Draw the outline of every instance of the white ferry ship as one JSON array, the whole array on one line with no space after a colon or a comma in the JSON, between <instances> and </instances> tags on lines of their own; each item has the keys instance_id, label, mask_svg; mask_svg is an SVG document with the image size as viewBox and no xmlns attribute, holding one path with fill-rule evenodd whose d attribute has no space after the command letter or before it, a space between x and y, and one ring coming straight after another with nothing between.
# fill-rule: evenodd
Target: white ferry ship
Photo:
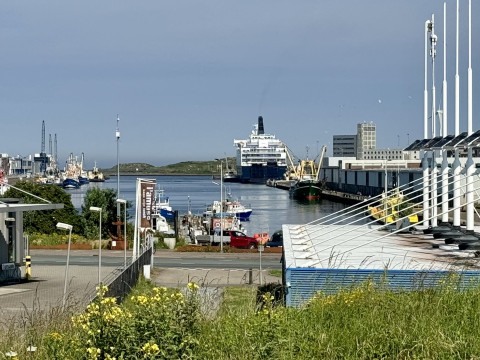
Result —
<instances>
[{"instance_id":1,"label":"white ferry ship","mask_svg":"<svg viewBox=\"0 0 480 360\"><path fill-rule=\"evenodd\" d=\"M261 183L265 184L268 179L282 179L287 167L287 160L286 145L273 135L264 134L263 117L259 115L258 121L248 139L244 140L238 140L234 139L234 144L237 148L236 160L238 176L241 182L248 183Z\"/></svg>"}]
</instances>

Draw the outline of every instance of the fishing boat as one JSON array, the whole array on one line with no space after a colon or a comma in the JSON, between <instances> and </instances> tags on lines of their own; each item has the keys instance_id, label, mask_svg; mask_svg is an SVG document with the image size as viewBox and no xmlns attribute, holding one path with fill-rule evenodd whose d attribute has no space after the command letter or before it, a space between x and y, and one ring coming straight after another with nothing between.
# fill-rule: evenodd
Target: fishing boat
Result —
<instances>
[{"instance_id":1,"label":"fishing boat","mask_svg":"<svg viewBox=\"0 0 480 360\"><path fill-rule=\"evenodd\" d=\"M80 183L76 180L72 178L66 178L62 183L62 187L65 189L76 189L80 187Z\"/></svg>"},{"instance_id":2,"label":"fishing boat","mask_svg":"<svg viewBox=\"0 0 480 360\"><path fill-rule=\"evenodd\" d=\"M418 216L415 212L413 214L411 210L409 215L404 209L408 206L405 197L402 192L397 189L389 196L385 196L384 192L380 201L377 205L372 205L367 207L367 214L371 217L379 222L389 224L395 223L399 220L405 217L411 224L419 222Z\"/></svg>"},{"instance_id":3,"label":"fishing boat","mask_svg":"<svg viewBox=\"0 0 480 360\"><path fill-rule=\"evenodd\" d=\"M170 228L170 227L165 217L163 216L158 213L153 213L151 217L151 223L152 229L156 232L161 232L167 234L174 235L174 230Z\"/></svg>"},{"instance_id":4,"label":"fishing boat","mask_svg":"<svg viewBox=\"0 0 480 360\"><path fill-rule=\"evenodd\" d=\"M93 170L88 173L89 181L92 182L104 182L105 180L103 173L97 168L96 161L93 168Z\"/></svg>"},{"instance_id":5,"label":"fishing boat","mask_svg":"<svg viewBox=\"0 0 480 360\"><path fill-rule=\"evenodd\" d=\"M153 207L153 209L154 213L158 213L159 214L167 219L174 219L175 215L173 210L169 203L169 197L164 194L164 190L162 189L157 189L159 190L155 190L155 203Z\"/></svg>"},{"instance_id":6,"label":"fishing boat","mask_svg":"<svg viewBox=\"0 0 480 360\"><path fill-rule=\"evenodd\" d=\"M253 210L243 205L237 201L224 200L223 203L219 201L215 201L210 205L209 205L203 215L207 217L215 216L219 216L223 215L225 217L234 216L241 221L248 221L251 214Z\"/></svg>"},{"instance_id":7,"label":"fishing boat","mask_svg":"<svg viewBox=\"0 0 480 360\"><path fill-rule=\"evenodd\" d=\"M223 182L240 182L240 178L239 178L234 170L229 167L228 158L225 158L226 166L226 170L224 174L223 175Z\"/></svg>"},{"instance_id":8,"label":"fishing boat","mask_svg":"<svg viewBox=\"0 0 480 360\"><path fill-rule=\"evenodd\" d=\"M64 189L68 189L79 188L83 181L85 184L84 178L81 183L80 178L82 178L82 173L83 153L82 156L82 162L78 162L76 157L73 156L73 153L71 153L68 158L66 164L65 170L63 174L63 179L62 186Z\"/></svg>"},{"instance_id":9,"label":"fishing boat","mask_svg":"<svg viewBox=\"0 0 480 360\"><path fill-rule=\"evenodd\" d=\"M319 179L319 173L326 149L323 145L318 164L313 160L309 160L307 155L307 160L301 160L300 162L294 170L294 174L290 174L290 178L297 179L289 189L291 197L298 200L315 200L321 198L323 183Z\"/></svg>"}]
</instances>

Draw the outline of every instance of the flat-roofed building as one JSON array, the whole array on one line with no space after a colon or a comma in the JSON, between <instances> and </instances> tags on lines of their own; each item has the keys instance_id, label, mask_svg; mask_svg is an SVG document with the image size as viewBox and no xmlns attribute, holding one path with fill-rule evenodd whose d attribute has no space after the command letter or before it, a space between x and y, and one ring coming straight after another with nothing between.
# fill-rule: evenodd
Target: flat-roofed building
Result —
<instances>
[{"instance_id":1,"label":"flat-roofed building","mask_svg":"<svg viewBox=\"0 0 480 360\"><path fill-rule=\"evenodd\" d=\"M333 135L333 156L342 157L356 157L357 145L357 135Z\"/></svg>"}]
</instances>

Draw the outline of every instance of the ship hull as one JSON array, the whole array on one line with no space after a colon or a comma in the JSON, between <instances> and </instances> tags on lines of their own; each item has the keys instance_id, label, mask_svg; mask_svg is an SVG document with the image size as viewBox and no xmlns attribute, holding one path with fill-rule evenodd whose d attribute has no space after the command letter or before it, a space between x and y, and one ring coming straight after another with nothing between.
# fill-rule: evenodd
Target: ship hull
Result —
<instances>
[{"instance_id":1,"label":"ship hull","mask_svg":"<svg viewBox=\"0 0 480 360\"><path fill-rule=\"evenodd\" d=\"M80 186L79 182L73 179L69 178L68 178L63 181L62 186L65 189L76 189L80 187Z\"/></svg>"},{"instance_id":2,"label":"ship hull","mask_svg":"<svg viewBox=\"0 0 480 360\"><path fill-rule=\"evenodd\" d=\"M268 179L275 179L273 180L283 179L285 173L287 169L287 166L270 165L254 164L250 166L243 166L241 169L240 182L245 183L251 183L266 184Z\"/></svg>"},{"instance_id":3,"label":"ship hull","mask_svg":"<svg viewBox=\"0 0 480 360\"><path fill-rule=\"evenodd\" d=\"M320 199L322 192L321 183L316 181L300 181L290 188L290 194L292 198L300 200L311 200Z\"/></svg>"}]
</instances>

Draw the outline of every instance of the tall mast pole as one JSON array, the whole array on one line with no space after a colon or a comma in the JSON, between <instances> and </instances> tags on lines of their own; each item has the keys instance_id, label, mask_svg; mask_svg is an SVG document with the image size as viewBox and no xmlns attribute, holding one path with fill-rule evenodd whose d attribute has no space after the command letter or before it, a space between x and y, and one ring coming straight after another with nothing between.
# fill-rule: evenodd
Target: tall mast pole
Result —
<instances>
[{"instance_id":1,"label":"tall mast pole","mask_svg":"<svg viewBox=\"0 0 480 360\"><path fill-rule=\"evenodd\" d=\"M466 213L467 231L473 232L474 228L474 206L473 202L474 198L473 187L473 174L475 170L475 165L473 159L473 150L471 146L468 149L468 156L466 165L467 173L467 180L466 195L467 209ZM468 81L468 89L467 87L468 95L467 118L468 120L468 135L471 135L473 132L472 121L472 79L471 56L471 0L469 0L469 50Z\"/></svg>"},{"instance_id":2,"label":"tall mast pole","mask_svg":"<svg viewBox=\"0 0 480 360\"><path fill-rule=\"evenodd\" d=\"M119 165L119 142L120 138L119 123L119 119L120 121L118 114L117 115L117 125L116 130L117 150L117 198L120 198L120 184ZM117 220L119 219L120 215L120 203L117 202ZM120 236L120 233L116 235Z\"/></svg>"},{"instance_id":3,"label":"tall mast pole","mask_svg":"<svg viewBox=\"0 0 480 360\"><path fill-rule=\"evenodd\" d=\"M429 176L428 155L425 150L421 150L422 161L423 177L423 222L424 226L428 226L430 217L429 216ZM427 20L425 23L425 47L424 70L424 76L425 80L424 89L424 139L428 139L428 100L427 77L427 70L428 48L428 33L431 29L431 20Z\"/></svg>"},{"instance_id":4,"label":"tall mast pole","mask_svg":"<svg viewBox=\"0 0 480 360\"><path fill-rule=\"evenodd\" d=\"M443 95L442 126L442 136L445 137L447 136L447 90L446 69L447 59L446 55L447 43L446 30L447 26L446 21L446 2L444 2L444 28L443 35L444 39L443 54L443 76L444 74L443 83ZM449 168L448 167L447 150L443 149L442 152L442 216L442 223L448 223L448 179Z\"/></svg>"},{"instance_id":5,"label":"tall mast pole","mask_svg":"<svg viewBox=\"0 0 480 360\"><path fill-rule=\"evenodd\" d=\"M461 194L460 185L460 177L461 165L459 159L459 150L457 147L455 150L455 157L454 161L452 165L452 170L454 175L453 179L454 183L453 198L453 226L460 229L460 207L461 203L460 198ZM459 53L459 0L457 0L456 17L456 63L455 86L455 136L460 135L459 126L460 121L459 116L459 75L458 71Z\"/></svg>"}]
</instances>

